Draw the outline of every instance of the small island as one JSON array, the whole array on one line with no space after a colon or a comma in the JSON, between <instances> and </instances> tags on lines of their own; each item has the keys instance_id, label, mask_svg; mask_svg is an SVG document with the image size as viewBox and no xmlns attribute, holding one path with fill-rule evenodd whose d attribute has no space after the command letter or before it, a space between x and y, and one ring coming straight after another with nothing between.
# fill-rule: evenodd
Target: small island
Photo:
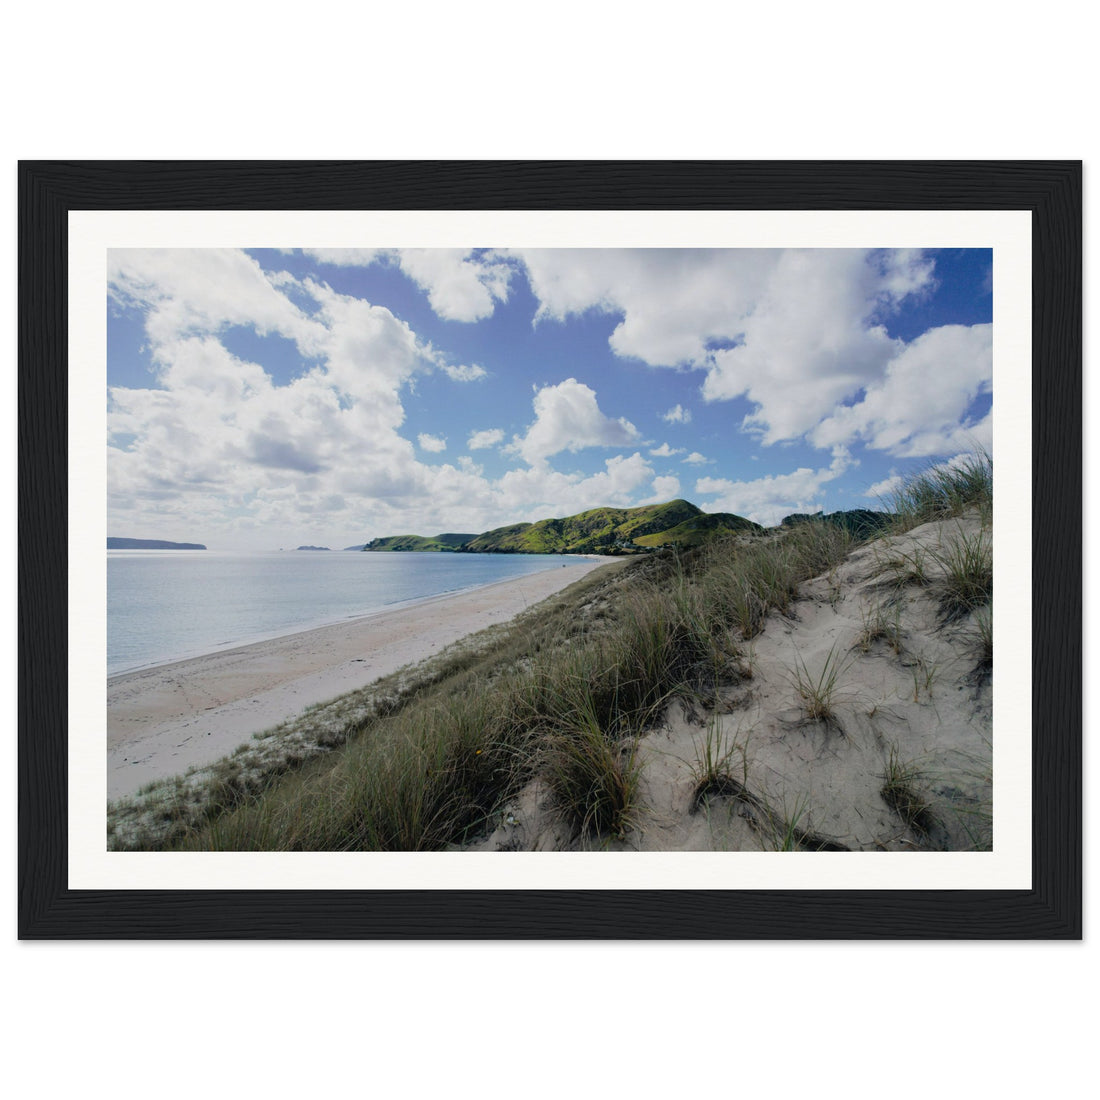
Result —
<instances>
[{"instance_id":1,"label":"small island","mask_svg":"<svg viewBox=\"0 0 1100 1100\"><path fill-rule=\"evenodd\" d=\"M106 538L107 550L207 550L206 546L202 544L174 542L170 541L116 537L110 537Z\"/></svg>"},{"instance_id":2,"label":"small island","mask_svg":"<svg viewBox=\"0 0 1100 1100\"><path fill-rule=\"evenodd\" d=\"M330 551L331 548L324 546L303 545L296 548L296 551Z\"/></svg>"}]
</instances>

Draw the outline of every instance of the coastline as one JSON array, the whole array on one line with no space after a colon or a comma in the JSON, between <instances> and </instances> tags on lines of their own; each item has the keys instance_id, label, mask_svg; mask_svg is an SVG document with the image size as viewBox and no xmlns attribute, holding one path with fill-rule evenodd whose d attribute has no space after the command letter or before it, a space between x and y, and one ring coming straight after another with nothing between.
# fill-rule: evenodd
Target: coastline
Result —
<instances>
[{"instance_id":1,"label":"coastline","mask_svg":"<svg viewBox=\"0 0 1100 1100\"><path fill-rule=\"evenodd\" d=\"M132 794L146 784L221 759L258 732L297 715L306 708L364 686L403 667L429 657L468 634L505 622L616 558L593 557L563 570L551 570L431 597L395 608L182 660L115 674L107 678L107 798L113 799Z\"/></svg>"}]
</instances>

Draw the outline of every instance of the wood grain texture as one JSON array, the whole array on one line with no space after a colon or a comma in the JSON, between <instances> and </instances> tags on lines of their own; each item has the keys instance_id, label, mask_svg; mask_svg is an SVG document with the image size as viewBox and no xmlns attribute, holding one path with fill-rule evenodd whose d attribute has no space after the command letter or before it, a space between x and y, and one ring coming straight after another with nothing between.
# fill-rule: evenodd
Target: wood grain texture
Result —
<instances>
[{"instance_id":1,"label":"wood grain texture","mask_svg":"<svg viewBox=\"0 0 1100 1100\"><path fill-rule=\"evenodd\" d=\"M1080 938L1082 926L1081 615L1082 171L1080 162L23 162L19 167L19 840L19 933L22 938L396 938L465 939L934 938L979 939ZM75 891L67 889L67 453L67 214L80 209L657 209L1030 210L1033 215L1033 562L1034 568L1033 889L1018 891Z\"/></svg>"}]
</instances>

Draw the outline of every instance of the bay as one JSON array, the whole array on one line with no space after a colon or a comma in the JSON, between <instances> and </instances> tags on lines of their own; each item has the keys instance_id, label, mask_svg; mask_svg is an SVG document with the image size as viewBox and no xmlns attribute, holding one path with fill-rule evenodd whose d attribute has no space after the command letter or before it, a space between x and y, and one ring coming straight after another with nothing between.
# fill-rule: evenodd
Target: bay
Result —
<instances>
[{"instance_id":1,"label":"bay","mask_svg":"<svg viewBox=\"0 0 1100 1100\"><path fill-rule=\"evenodd\" d=\"M579 563L584 559L569 556L426 553L380 553L329 551L280 551L257 553L158 550L107 551L107 675L221 650L437 596Z\"/></svg>"}]
</instances>

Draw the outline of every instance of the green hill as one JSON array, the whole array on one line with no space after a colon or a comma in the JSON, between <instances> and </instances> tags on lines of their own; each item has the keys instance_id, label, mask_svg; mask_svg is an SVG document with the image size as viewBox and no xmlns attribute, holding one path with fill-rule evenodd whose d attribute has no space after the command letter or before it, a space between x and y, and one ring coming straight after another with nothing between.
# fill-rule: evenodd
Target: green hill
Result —
<instances>
[{"instance_id":1,"label":"green hill","mask_svg":"<svg viewBox=\"0 0 1100 1100\"><path fill-rule=\"evenodd\" d=\"M411 535L390 536L374 539L362 548L366 551L455 552L477 536L473 534L444 533L430 537Z\"/></svg>"},{"instance_id":2,"label":"green hill","mask_svg":"<svg viewBox=\"0 0 1100 1100\"><path fill-rule=\"evenodd\" d=\"M674 545L680 548L689 548L699 545L720 531L746 532L758 532L764 530L761 526L743 517L729 513L711 513L697 515L663 531L639 536L634 539L635 543L646 548Z\"/></svg>"},{"instance_id":3,"label":"green hill","mask_svg":"<svg viewBox=\"0 0 1100 1100\"><path fill-rule=\"evenodd\" d=\"M369 551L455 551L471 553L581 554L586 553L613 554L634 553L667 545L686 547L697 545L717 531L760 531L758 525L742 517L726 513L707 514L688 501L678 499L666 503L625 509L597 508L573 516L513 524L476 535L443 534L432 537L406 535L375 538L363 548Z\"/></svg>"},{"instance_id":4,"label":"green hill","mask_svg":"<svg viewBox=\"0 0 1100 1100\"><path fill-rule=\"evenodd\" d=\"M633 550L633 540L639 536L660 532L685 520L702 514L700 509L684 500L675 500L667 503L628 509L597 508L569 517L540 520L531 524L517 524L487 532L470 541L464 549L469 552L522 553L614 553Z\"/></svg>"},{"instance_id":5,"label":"green hill","mask_svg":"<svg viewBox=\"0 0 1100 1100\"><path fill-rule=\"evenodd\" d=\"M783 518L780 526L789 527L808 522L819 522L826 523L845 529L858 538L870 538L889 526L895 517L888 513L863 509L853 509L826 514L819 513L811 514L794 513Z\"/></svg>"}]
</instances>

